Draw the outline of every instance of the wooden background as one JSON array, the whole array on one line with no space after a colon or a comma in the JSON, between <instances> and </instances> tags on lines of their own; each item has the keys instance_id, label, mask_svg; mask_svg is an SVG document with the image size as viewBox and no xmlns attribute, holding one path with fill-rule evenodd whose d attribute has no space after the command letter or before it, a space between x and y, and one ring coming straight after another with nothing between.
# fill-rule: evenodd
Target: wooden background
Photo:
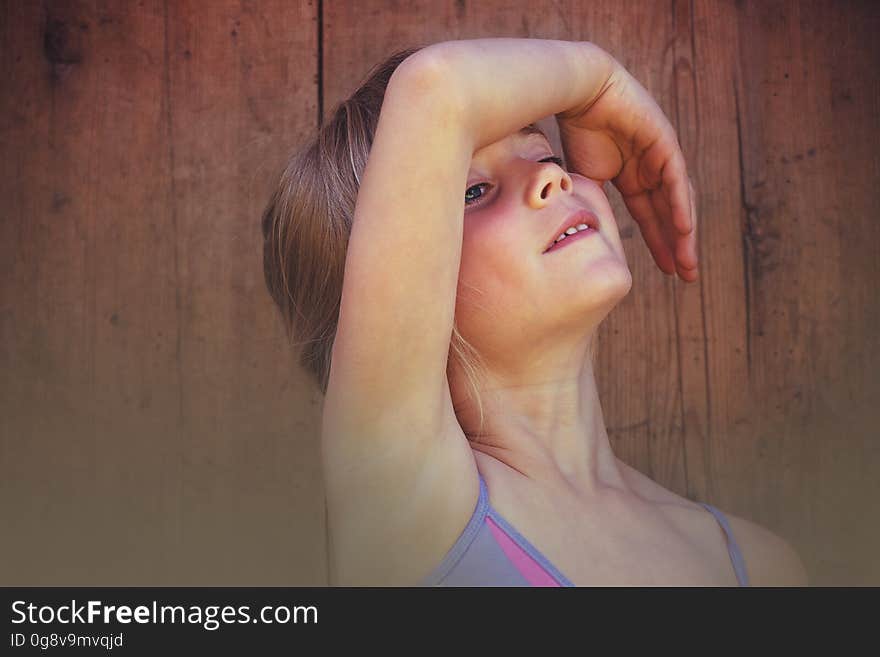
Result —
<instances>
[{"instance_id":1,"label":"wooden background","mask_svg":"<svg viewBox=\"0 0 880 657\"><path fill-rule=\"evenodd\" d=\"M318 437L321 398L298 368L262 279L259 218L272 178L295 148L378 61L398 48L452 39L503 36L593 41L614 55L653 94L676 128L698 193L701 280L689 286L661 275L615 190L610 192L634 278L633 291L601 327L600 386L609 432L618 455L663 485L764 525L788 539L804 558L813 585L880 585L880 403L878 153L880 14L876 2L570 1L403 1L33 2L0 2L0 373L0 585L325 585L324 516Z\"/></svg>"}]
</instances>

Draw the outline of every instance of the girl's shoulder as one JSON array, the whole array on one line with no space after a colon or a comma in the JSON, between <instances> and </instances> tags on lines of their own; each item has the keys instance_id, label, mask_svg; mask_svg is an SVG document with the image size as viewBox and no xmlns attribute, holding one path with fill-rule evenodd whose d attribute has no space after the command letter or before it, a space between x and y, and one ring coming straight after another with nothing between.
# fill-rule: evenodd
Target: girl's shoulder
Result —
<instances>
[{"instance_id":1,"label":"girl's shoulder","mask_svg":"<svg viewBox=\"0 0 880 657\"><path fill-rule=\"evenodd\" d=\"M805 566L798 553L787 540L758 524L725 512L726 517L742 553L752 586L808 586L808 577Z\"/></svg>"},{"instance_id":2,"label":"girl's shoulder","mask_svg":"<svg viewBox=\"0 0 880 657\"><path fill-rule=\"evenodd\" d=\"M715 507L726 519L745 562L751 586L808 586L808 576L802 560L791 544L779 535L756 523ZM700 504L671 491L624 463L620 462L629 484L640 496L657 504L679 520L686 528L691 527L698 532L697 525L689 520L703 517L702 524L706 524L707 510ZM681 509L694 511L701 515L681 513Z\"/></svg>"}]
</instances>

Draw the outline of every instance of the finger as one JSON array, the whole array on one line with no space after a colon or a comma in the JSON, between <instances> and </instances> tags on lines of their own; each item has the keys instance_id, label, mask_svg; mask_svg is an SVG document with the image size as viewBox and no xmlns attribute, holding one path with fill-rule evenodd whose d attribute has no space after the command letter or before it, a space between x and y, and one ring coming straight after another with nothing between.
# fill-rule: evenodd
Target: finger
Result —
<instances>
[{"instance_id":1,"label":"finger","mask_svg":"<svg viewBox=\"0 0 880 657\"><path fill-rule=\"evenodd\" d=\"M671 223L671 209L666 195L658 190L650 196L652 204L667 245L675 253L676 269L682 278L691 279L690 275L685 276L684 273L695 270L697 263L695 245L696 241L695 230L685 235L681 235Z\"/></svg>"},{"instance_id":2,"label":"finger","mask_svg":"<svg viewBox=\"0 0 880 657\"><path fill-rule=\"evenodd\" d=\"M678 270L678 275L683 281L692 283L698 280L698 269L693 269L691 270Z\"/></svg>"},{"instance_id":3,"label":"finger","mask_svg":"<svg viewBox=\"0 0 880 657\"><path fill-rule=\"evenodd\" d=\"M690 215L692 220L693 230L688 234L679 237L679 241L676 247L676 257L681 267L690 270L694 270L698 267L697 240L697 224L696 201L692 182L688 176Z\"/></svg>"},{"instance_id":4,"label":"finger","mask_svg":"<svg viewBox=\"0 0 880 657\"><path fill-rule=\"evenodd\" d=\"M659 189L650 194L650 198L661 233L669 251L673 254L676 261L677 268L691 268L691 262L682 262L682 253L681 246L685 241L688 236L682 236L672 224L671 217L671 210L666 195Z\"/></svg>"},{"instance_id":5,"label":"finger","mask_svg":"<svg viewBox=\"0 0 880 657\"><path fill-rule=\"evenodd\" d=\"M672 223L681 235L685 235L692 231L694 227L691 215L690 182L686 169L685 161L681 152L676 145L676 152L663 168L661 189L665 192L667 201L670 207Z\"/></svg>"},{"instance_id":6,"label":"finger","mask_svg":"<svg viewBox=\"0 0 880 657\"><path fill-rule=\"evenodd\" d=\"M697 263L698 259L697 246L698 248L697 232L698 218L697 214L696 195L692 181L690 177L688 177L689 191L691 206L691 216L693 228L693 249L692 253L693 257L693 262Z\"/></svg>"},{"instance_id":7,"label":"finger","mask_svg":"<svg viewBox=\"0 0 880 657\"><path fill-rule=\"evenodd\" d=\"M696 229L687 236L680 236L677 248L678 255L676 260L678 273L681 278L689 282L693 282L697 280L698 276L698 264L696 256L696 248L697 238ZM682 252L689 254L687 258L681 255Z\"/></svg>"},{"instance_id":8,"label":"finger","mask_svg":"<svg viewBox=\"0 0 880 657\"><path fill-rule=\"evenodd\" d=\"M641 154L638 165L638 181L642 189L659 190L665 195L671 212L660 216L661 221L669 221L680 234L688 234L692 229L692 223L689 216L690 210L688 187L689 180L686 169L686 164L676 135L671 127L665 131L647 148Z\"/></svg>"},{"instance_id":9,"label":"finger","mask_svg":"<svg viewBox=\"0 0 880 657\"><path fill-rule=\"evenodd\" d=\"M696 232L694 231L686 235L677 235L675 239L674 251L676 260L680 268L687 269L695 269L698 265L698 259L696 253Z\"/></svg>"},{"instance_id":10,"label":"finger","mask_svg":"<svg viewBox=\"0 0 880 657\"><path fill-rule=\"evenodd\" d=\"M646 192L635 196L624 197L624 201L631 215L639 226L641 234L657 265L666 275L673 275L676 271L676 266L672 251L666 238L664 237L662 227L652 202Z\"/></svg>"},{"instance_id":11,"label":"finger","mask_svg":"<svg viewBox=\"0 0 880 657\"><path fill-rule=\"evenodd\" d=\"M675 254L675 270L682 280L689 282L696 280L696 260L693 254L696 237L693 231L685 235L679 234L669 219L670 213L669 204L665 195L660 190L656 190L651 196L651 203L664 241L670 251Z\"/></svg>"}]
</instances>

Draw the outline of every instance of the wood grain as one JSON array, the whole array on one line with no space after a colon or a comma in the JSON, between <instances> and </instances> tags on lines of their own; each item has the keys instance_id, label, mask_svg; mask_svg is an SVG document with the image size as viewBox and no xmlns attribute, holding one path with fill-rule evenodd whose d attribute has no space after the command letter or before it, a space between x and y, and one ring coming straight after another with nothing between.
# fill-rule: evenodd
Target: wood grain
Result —
<instances>
[{"instance_id":1,"label":"wood grain","mask_svg":"<svg viewBox=\"0 0 880 657\"><path fill-rule=\"evenodd\" d=\"M292 143L316 127L316 5L273 2L251 8L236 3L157 2L96 7L82 3L4 3L2 146L2 328L2 508L7 524L0 579L6 585L323 584L323 501L313 432L316 402L294 364L262 279L259 213L268 196L270 174L281 166ZM303 540L302 526L316 532L316 540Z\"/></svg>"},{"instance_id":2,"label":"wood grain","mask_svg":"<svg viewBox=\"0 0 880 657\"><path fill-rule=\"evenodd\" d=\"M376 63L397 49L452 39L504 36L593 41L613 54L654 96L677 130L697 193L701 282L685 285L660 273L615 189L607 186L634 278L633 290L600 327L599 385L609 432L616 454L666 487L758 523L787 538L804 558L813 585L880 585L880 492L878 286L880 282L878 166L880 11L875 3L672 0L668 2L391 2L162 2L108 4L79 2L0 4L0 273L0 512L4 521L0 583L8 585L324 585L326 577L323 495L317 442L321 400L299 369L263 283L258 218L274 178L288 157Z\"/></svg>"}]
</instances>

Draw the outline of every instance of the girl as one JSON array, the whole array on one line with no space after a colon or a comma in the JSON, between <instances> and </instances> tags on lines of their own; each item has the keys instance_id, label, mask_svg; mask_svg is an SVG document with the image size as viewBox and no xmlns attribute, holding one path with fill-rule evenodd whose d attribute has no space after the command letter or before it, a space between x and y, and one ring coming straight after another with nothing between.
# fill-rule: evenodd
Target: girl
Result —
<instances>
[{"instance_id":1,"label":"girl","mask_svg":"<svg viewBox=\"0 0 880 657\"><path fill-rule=\"evenodd\" d=\"M631 289L632 280L614 217L602 185L609 180L618 188L661 271L690 283L697 280L696 225L692 191L675 131L654 100L614 58L590 42L503 38L445 42L397 53L375 69L352 97L341 104L313 141L290 161L263 215L265 273L269 290L302 349L302 361L325 393L321 438L328 516L330 585L681 585L806 584L802 563L786 542L761 527L672 493L616 458L608 440L594 374L598 325ZM567 169L534 122L553 113L558 123Z\"/></svg>"}]
</instances>

